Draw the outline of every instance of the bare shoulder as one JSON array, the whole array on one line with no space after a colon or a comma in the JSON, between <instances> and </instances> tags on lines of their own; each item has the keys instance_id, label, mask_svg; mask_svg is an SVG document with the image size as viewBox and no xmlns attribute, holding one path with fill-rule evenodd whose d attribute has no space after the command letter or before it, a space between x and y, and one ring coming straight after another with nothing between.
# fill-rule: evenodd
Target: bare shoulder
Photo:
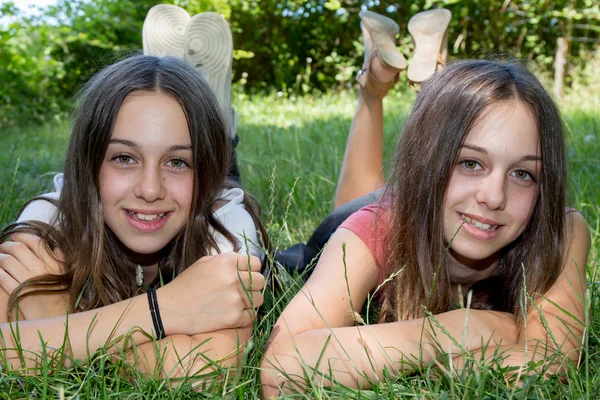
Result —
<instances>
[{"instance_id":1,"label":"bare shoulder","mask_svg":"<svg viewBox=\"0 0 600 400\"><path fill-rule=\"evenodd\" d=\"M590 239L590 232L588 223L580 212L570 212L566 215L567 233L568 237L575 235L581 235L583 240L583 236L586 236L588 242Z\"/></svg>"},{"instance_id":2,"label":"bare shoulder","mask_svg":"<svg viewBox=\"0 0 600 400\"><path fill-rule=\"evenodd\" d=\"M590 230L587 222L583 216L578 212L571 212L566 215L566 239L565 243L566 247L565 256L566 256L565 267L568 271L569 267L578 269L584 275L588 256L590 251L591 243L591 239Z\"/></svg>"},{"instance_id":3,"label":"bare shoulder","mask_svg":"<svg viewBox=\"0 0 600 400\"><path fill-rule=\"evenodd\" d=\"M329 327L339 327L352 325L354 321L353 311L359 313L369 293L374 290L378 281L378 274L374 257L360 238L349 230L340 228L333 235L326 246L310 278L286 307L276 325L276 331L281 331L285 337L293 336L311 330Z\"/></svg>"},{"instance_id":4,"label":"bare shoulder","mask_svg":"<svg viewBox=\"0 0 600 400\"><path fill-rule=\"evenodd\" d=\"M361 288L361 292L368 292L376 288L378 277L378 272L375 258L371 251L368 247L355 233L348 229L339 228L332 236L321 255L316 267L307 284L308 287L316 285L318 283L325 283L329 286L332 282L343 281L348 280L350 285L350 280L362 283Z\"/></svg>"}]
</instances>

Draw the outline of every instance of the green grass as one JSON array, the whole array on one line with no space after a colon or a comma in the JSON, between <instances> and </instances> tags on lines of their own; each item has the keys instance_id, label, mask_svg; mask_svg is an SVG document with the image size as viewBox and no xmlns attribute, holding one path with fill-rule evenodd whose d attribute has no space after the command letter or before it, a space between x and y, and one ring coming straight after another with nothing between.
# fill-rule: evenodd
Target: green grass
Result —
<instances>
[{"instance_id":1,"label":"green grass","mask_svg":"<svg viewBox=\"0 0 600 400\"><path fill-rule=\"evenodd\" d=\"M287 98L275 96L251 99L239 96L235 103L240 117L238 132L241 138L238 153L245 188L257 198L263 207L263 217L275 246L281 248L306 239L321 220L332 208L334 192L356 99L355 93L343 93L316 98ZM167 391L170 382L148 378L118 362L111 362L100 350L86 363L54 371L46 369L41 376L26 376L13 370L0 369L0 398L138 398L175 399L214 397L256 398L259 394L258 367L265 344L277 316L302 283L296 276L285 283L285 293L277 298L268 295L256 324L254 338L247 355L247 362L241 376L225 375L229 384L216 383L197 394L188 383ZM501 370L485 366L463 373L443 373L433 365L412 376L385 380L369 391L359 392L340 386L329 389L317 389L305 396L309 398L429 398L440 399L553 398L598 398L600 391L599 322L598 286L593 286L591 301L592 322L588 322L589 346L585 347L583 362L578 370L572 365L568 368L569 380L563 383L554 378L546 380L533 376L526 378L521 390L507 383ZM0 227L12 221L23 202L49 188L51 177L48 172L60 170L69 133L67 123L36 127L17 127L0 134L0 169L5 173L0 182ZM591 227L593 242L589 265L592 280L599 259L600 235L600 96L580 96L566 97L561 105L568 129L570 181L570 205L582 211ZM393 149L393 144L414 99L414 94L409 92L392 94L386 104L385 152L388 159Z\"/></svg>"}]
</instances>

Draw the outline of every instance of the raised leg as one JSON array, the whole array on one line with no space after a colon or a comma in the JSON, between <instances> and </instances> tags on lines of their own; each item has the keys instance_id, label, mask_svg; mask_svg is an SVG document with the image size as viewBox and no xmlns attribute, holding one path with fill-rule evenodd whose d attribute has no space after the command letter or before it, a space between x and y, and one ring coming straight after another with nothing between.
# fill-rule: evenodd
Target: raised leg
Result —
<instances>
[{"instance_id":1,"label":"raised leg","mask_svg":"<svg viewBox=\"0 0 600 400\"><path fill-rule=\"evenodd\" d=\"M383 104L382 99L386 91L371 90L373 86L391 85L399 73L383 66L379 58L370 54L373 44L368 31L363 28L363 34L365 42L365 55L368 72L362 72L366 76L359 78L361 86L358 103L349 132L341 171L334 202L334 209L336 209L349 201L374 191L382 187L384 182L383 165Z\"/></svg>"},{"instance_id":2,"label":"raised leg","mask_svg":"<svg viewBox=\"0 0 600 400\"><path fill-rule=\"evenodd\" d=\"M398 72L406 67L406 63L402 55L395 46L395 35L398 31L398 25L389 18L364 10L360 15L362 20L361 25L365 47L365 60L362 73L358 78L361 88L360 96L348 137L343 163L334 201L334 210L349 201L381 188L384 184L383 163L383 107L382 100L397 78ZM409 28L419 49L408 69L408 75L412 82L422 82L431 76L435 70L441 68L445 60L447 31L451 16L450 11L443 9L437 9L415 14L409 23Z\"/></svg>"}]
</instances>

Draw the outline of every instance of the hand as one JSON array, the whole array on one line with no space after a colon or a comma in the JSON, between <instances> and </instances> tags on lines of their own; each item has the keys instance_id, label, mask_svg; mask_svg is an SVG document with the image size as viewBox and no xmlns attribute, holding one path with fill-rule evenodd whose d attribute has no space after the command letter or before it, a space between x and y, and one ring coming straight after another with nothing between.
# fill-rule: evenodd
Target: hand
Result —
<instances>
[{"instance_id":1,"label":"hand","mask_svg":"<svg viewBox=\"0 0 600 400\"><path fill-rule=\"evenodd\" d=\"M19 233L11 236L11 240L0 244L0 287L9 295L21 284L34 277L50 274L55 275L63 274L61 263L64 258L60 250L55 250L53 255L49 253L43 241L38 237L31 234ZM29 296L19 301L19 309L26 320L45 318L66 314L70 298L66 292L57 294Z\"/></svg>"},{"instance_id":2,"label":"hand","mask_svg":"<svg viewBox=\"0 0 600 400\"><path fill-rule=\"evenodd\" d=\"M518 327L513 314L506 312L483 310L469 310L470 315L476 314L477 318L477 323L475 329L479 330L481 337L490 338L490 346L500 345L513 345L518 342L519 334ZM471 347L481 347L481 341L476 345Z\"/></svg>"},{"instance_id":3,"label":"hand","mask_svg":"<svg viewBox=\"0 0 600 400\"><path fill-rule=\"evenodd\" d=\"M507 345L518 343L518 330L513 315L509 313L496 311L469 309L457 309L446 313L453 323L444 325L452 334L454 338L465 347L466 351L472 351L480 349L482 344L494 349L498 344ZM464 329L466 320L467 326L466 332Z\"/></svg>"},{"instance_id":4,"label":"hand","mask_svg":"<svg viewBox=\"0 0 600 400\"><path fill-rule=\"evenodd\" d=\"M167 335L180 334L192 335L226 329L248 327L254 322L256 310L263 302L263 296L260 291L265 287L265 279L259 272L262 264L257 257L241 255L231 252L218 255L202 257L183 272L170 283L157 290L157 297L163 323Z\"/></svg>"}]
</instances>

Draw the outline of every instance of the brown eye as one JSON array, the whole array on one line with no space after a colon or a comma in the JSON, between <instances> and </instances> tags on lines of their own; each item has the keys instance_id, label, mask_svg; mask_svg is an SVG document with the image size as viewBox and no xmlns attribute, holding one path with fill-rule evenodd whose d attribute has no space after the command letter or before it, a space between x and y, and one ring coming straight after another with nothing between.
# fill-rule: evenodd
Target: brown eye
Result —
<instances>
[{"instance_id":1,"label":"brown eye","mask_svg":"<svg viewBox=\"0 0 600 400\"><path fill-rule=\"evenodd\" d=\"M471 170L476 170L481 169L480 165L477 161L473 160L466 160L462 162L462 163L465 168Z\"/></svg>"},{"instance_id":2,"label":"brown eye","mask_svg":"<svg viewBox=\"0 0 600 400\"><path fill-rule=\"evenodd\" d=\"M524 181L533 181L533 179L532 175L528 172L524 170L517 170L512 173L516 178L517 178Z\"/></svg>"},{"instance_id":3,"label":"brown eye","mask_svg":"<svg viewBox=\"0 0 600 400\"><path fill-rule=\"evenodd\" d=\"M113 158L117 163L122 164L131 164L133 161L132 157L127 155L119 155L114 158Z\"/></svg>"},{"instance_id":4,"label":"brown eye","mask_svg":"<svg viewBox=\"0 0 600 400\"><path fill-rule=\"evenodd\" d=\"M168 165L176 169L182 169L186 167L187 165L187 164L184 160L177 158L169 160Z\"/></svg>"}]
</instances>

